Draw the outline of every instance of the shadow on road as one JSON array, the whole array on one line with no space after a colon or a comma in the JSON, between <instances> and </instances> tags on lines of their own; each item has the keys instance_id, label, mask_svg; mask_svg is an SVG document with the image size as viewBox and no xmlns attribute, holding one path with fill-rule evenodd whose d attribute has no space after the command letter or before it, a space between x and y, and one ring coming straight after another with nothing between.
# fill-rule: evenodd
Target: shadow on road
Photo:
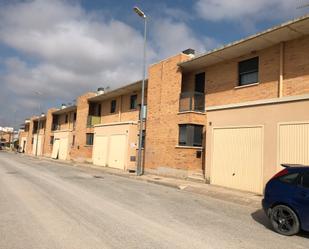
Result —
<instances>
[{"instance_id":1,"label":"shadow on road","mask_svg":"<svg viewBox=\"0 0 309 249\"><path fill-rule=\"evenodd\" d=\"M271 224L268 218L262 209L259 209L257 210L253 213L251 215L252 218L257 222L261 224L268 229L272 229Z\"/></svg>"},{"instance_id":2,"label":"shadow on road","mask_svg":"<svg viewBox=\"0 0 309 249\"><path fill-rule=\"evenodd\" d=\"M252 213L251 216L255 221L261 224L266 228L273 231L271 224L268 218L263 210L264 209L259 209ZM309 240L309 232L305 231L301 231L300 233L296 235L304 238L308 238Z\"/></svg>"}]
</instances>

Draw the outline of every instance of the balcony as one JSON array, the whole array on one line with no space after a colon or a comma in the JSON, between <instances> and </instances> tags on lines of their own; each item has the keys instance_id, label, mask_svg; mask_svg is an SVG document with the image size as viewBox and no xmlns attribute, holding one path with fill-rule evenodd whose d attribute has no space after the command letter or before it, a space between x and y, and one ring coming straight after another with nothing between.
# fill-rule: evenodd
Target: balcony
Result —
<instances>
[{"instance_id":1,"label":"balcony","mask_svg":"<svg viewBox=\"0 0 309 249\"><path fill-rule=\"evenodd\" d=\"M58 124L52 124L52 131L55 131L60 130L60 125Z\"/></svg>"},{"instance_id":2,"label":"balcony","mask_svg":"<svg viewBox=\"0 0 309 249\"><path fill-rule=\"evenodd\" d=\"M198 112L205 112L205 97L204 93L196 92L182 92L180 95L179 108L179 112L193 111Z\"/></svg>"},{"instance_id":3,"label":"balcony","mask_svg":"<svg viewBox=\"0 0 309 249\"><path fill-rule=\"evenodd\" d=\"M87 127L93 127L93 126L101 123L101 116L93 116L89 115L87 119Z\"/></svg>"}]
</instances>

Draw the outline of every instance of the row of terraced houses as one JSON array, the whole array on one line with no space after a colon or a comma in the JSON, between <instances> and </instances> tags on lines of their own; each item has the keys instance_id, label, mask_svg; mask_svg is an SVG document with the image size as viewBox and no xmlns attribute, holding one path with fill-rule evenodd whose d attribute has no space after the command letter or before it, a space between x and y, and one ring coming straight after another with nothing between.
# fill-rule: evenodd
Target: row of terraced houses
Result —
<instances>
[{"instance_id":1,"label":"row of terraced houses","mask_svg":"<svg viewBox=\"0 0 309 249\"><path fill-rule=\"evenodd\" d=\"M146 87L146 99L147 113L143 127L143 168L145 173L185 178L202 179L208 183L262 194L265 183L281 167L281 163L309 164L309 16L305 16L201 55L194 55L194 50L190 49L149 66ZM107 91L89 92L77 98L75 105L67 106L57 109L49 109L45 116L33 117L25 121L25 129L20 134L20 148L24 153L66 160L85 161L103 167L110 167L131 171L136 169L138 142L139 117L141 93L141 82L134 82L115 90Z\"/></svg>"}]
</instances>

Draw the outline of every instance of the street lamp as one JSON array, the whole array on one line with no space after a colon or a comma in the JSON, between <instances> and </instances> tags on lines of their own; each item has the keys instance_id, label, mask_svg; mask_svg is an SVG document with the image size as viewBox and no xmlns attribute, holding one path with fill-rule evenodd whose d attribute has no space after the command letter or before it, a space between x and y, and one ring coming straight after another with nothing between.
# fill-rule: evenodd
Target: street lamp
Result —
<instances>
[{"instance_id":1,"label":"street lamp","mask_svg":"<svg viewBox=\"0 0 309 249\"><path fill-rule=\"evenodd\" d=\"M137 170L136 172L138 176L142 175L143 174L142 161L142 146L143 128L144 108L144 104L145 86L146 66L146 55L147 27L147 18L143 11L138 8L139 7L134 7L133 9L136 13L139 16L144 19L144 39L143 58L143 66L142 73L143 71L142 80L142 93L141 100L140 119L139 135L138 148L138 153Z\"/></svg>"}]
</instances>

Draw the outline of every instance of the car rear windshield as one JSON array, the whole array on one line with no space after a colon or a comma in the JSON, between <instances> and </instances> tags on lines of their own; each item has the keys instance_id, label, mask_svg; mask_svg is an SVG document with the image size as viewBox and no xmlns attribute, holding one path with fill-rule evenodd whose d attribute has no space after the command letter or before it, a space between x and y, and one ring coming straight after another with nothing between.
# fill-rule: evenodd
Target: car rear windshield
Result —
<instances>
[{"instance_id":1,"label":"car rear windshield","mask_svg":"<svg viewBox=\"0 0 309 249\"><path fill-rule=\"evenodd\" d=\"M299 176L299 173L289 173L289 174L282 176L279 178L280 181L285 183L292 184L296 184Z\"/></svg>"}]
</instances>

